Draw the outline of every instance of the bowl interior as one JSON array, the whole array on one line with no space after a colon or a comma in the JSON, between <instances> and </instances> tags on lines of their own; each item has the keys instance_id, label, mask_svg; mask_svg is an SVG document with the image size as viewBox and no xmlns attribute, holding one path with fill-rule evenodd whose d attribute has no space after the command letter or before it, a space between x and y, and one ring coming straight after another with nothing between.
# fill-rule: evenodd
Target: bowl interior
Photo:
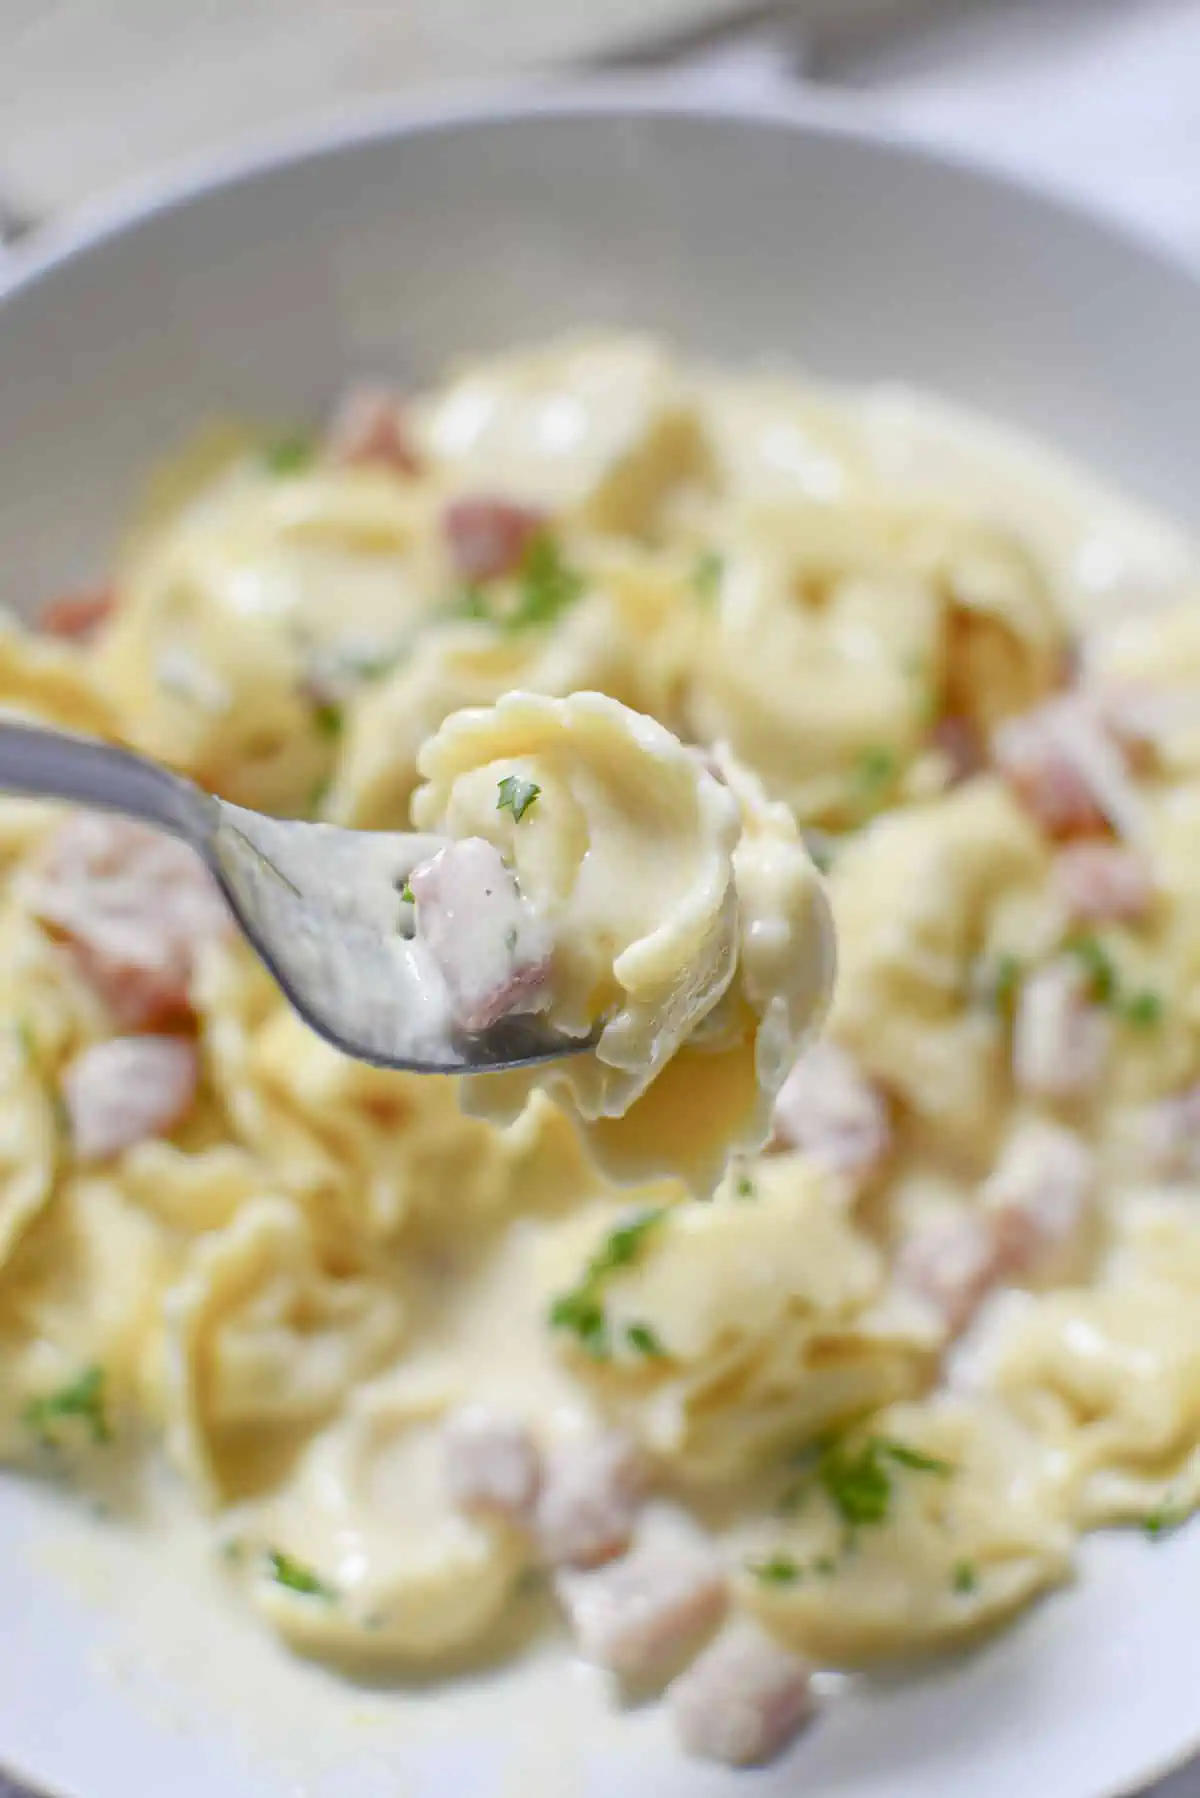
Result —
<instances>
[{"instance_id":1,"label":"bowl interior","mask_svg":"<svg viewBox=\"0 0 1200 1798\"><path fill-rule=\"evenodd\" d=\"M835 379L899 378L927 385L1047 436L1180 518L1193 506L1200 451L1200 289L1187 271L1072 209L962 166L840 126L588 102L581 109L544 102L530 111L451 120L341 142L211 185L32 273L5 297L0 319L0 541L4 544L5 603L20 608L58 583L93 575L127 503L133 475L198 421L233 410L292 419L320 406L344 377L373 372L410 380L436 372L450 359L584 325L626 322L740 362L783 359Z\"/></svg>"}]
</instances>

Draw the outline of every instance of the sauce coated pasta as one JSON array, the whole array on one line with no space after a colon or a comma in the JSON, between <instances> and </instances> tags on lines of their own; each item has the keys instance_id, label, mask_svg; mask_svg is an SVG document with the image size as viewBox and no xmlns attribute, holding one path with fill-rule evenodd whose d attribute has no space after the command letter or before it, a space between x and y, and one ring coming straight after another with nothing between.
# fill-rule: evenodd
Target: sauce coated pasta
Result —
<instances>
[{"instance_id":1,"label":"sauce coated pasta","mask_svg":"<svg viewBox=\"0 0 1200 1798\"><path fill-rule=\"evenodd\" d=\"M1200 564L1191 545L1037 449L929 399L690 366L649 340L587 337L469 367L425 395L352 394L323 434L279 440L214 428L158 476L104 586L55 598L36 629L0 629L0 704L152 752L238 803L360 827L438 831L450 845L414 872L404 902L462 1029L532 1010L595 1047L563 1065L462 1086L350 1063L306 1030L238 940L189 854L130 825L15 801L0 805L0 1448L12 1464L93 1484L119 1465L135 1487L166 1456L250 1613L305 1654L402 1681L502 1651L527 1582L544 1583L563 1633L630 1691L661 1690L684 1750L738 1766L780 1754L816 1709L813 1672L960 1642L1069 1577L1083 1531L1119 1521L1172 1529L1200 1503ZM838 930L838 986L815 1041L824 905Z\"/></svg>"}]
</instances>

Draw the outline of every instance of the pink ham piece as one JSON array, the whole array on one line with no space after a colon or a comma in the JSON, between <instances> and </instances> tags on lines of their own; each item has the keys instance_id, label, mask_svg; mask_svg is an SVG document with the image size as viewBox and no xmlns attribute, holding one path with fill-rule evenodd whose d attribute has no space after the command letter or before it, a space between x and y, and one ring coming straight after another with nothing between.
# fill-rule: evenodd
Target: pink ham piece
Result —
<instances>
[{"instance_id":1,"label":"pink ham piece","mask_svg":"<svg viewBox=\"0 0 1200 1798\"><path fill-rule=\"evenodd\" d=\"M448 1417L443 1432L444 1471L448 1495L455 1508L469 1514L502 1518L517 1525L530 1526L541 1477L540 1455L531 1434L518 1419L480 1406L465 1406Z\"/></svg>"},{"instance_id":2,"label":"pink ham piece","mask_svg":"<svg viewBox=\"0 0 1200 1798\"><path fill-rule=\"evenodd\" d=\"M350 389L337 407L326 432L325 447L331 460L342 465L380 465L412 478L421 472L421 463L406 420L403 401L395 392L384 387L367 386Z\"/></svg>"},{"instance_id":3,"label":"pink ham piece","mask_svg":"<svg viewBox=\"0 0 1200 1798\"><path fill-rule=\"evenodd\" d=\"M548 521L545 513L496 497L482 496L464 496L450 502L442 513L442 530L457 574L469 583L498 579L518 572L529 547Z\"/></svg>"},{"instance_id":4,"label":"pink ham piece","mask_svg":"<svg viewBox=\"0 0 1200 1798\"><path fill-rule=\"evenodd\" d=\"M1091 1213L1095 1192L1096 1173L1094 1155L1077 1132L1046 1119L1025 1120L1014 1132L996 1166L980 1190L980 1200L994 1239L999 1275L1019 1279L1066 1274L1072 1249L1078 1242Z\"/></svg>"},{"instance_id":5,"label":"pink ham piece","mask_svg":"<svg viewBox=\"0 0 1200 1798\"><path fill-rule=\"evenodd\" d=\"M1090 1216L1095 1194L1095 1160L1079 1134L1048 1120L1030 1119L1017 1127L992 1173L978 1191L979 1206L913 1234L901 1247L897 1260L898 1283L934 1308L950 1338L966 1329L993 1288L1002 1281L1038 1280L1065 1274Z\"/></svg>"},{"instance_id":6,"label":"pink ham piece","mask_svg":"<svg viewBox=\"0 0 1200 1798\"><path fill-rule=\"evenodd\" d=\"M641 1685L672 1672L721 1621L727 1605L726 1580L715 1554L703 1543L683 1537L676 1541L665 1537L639 1545L622 1558L590 1571L562 1571L556 1576L555 1589L581 1656L632 1684Z\"/></svg>"},{"instance_id":7,"label":"pink ham piece","mask_svg":"<svg viewBox=\"0 0 1200 1798\"><path fill-rule=\"evenodd\" d=\"M1200 1085L1194 1085L1152 1106L1147 1115L1146 1146L1152 1174L1166 1181L1194 1181L1200 1178Z\"/></svg>"},{"instance_id":8,"label":"pink ham piece","mask_svg":"<svg viewBox=\"0 0 1200 1798\"><path fill-rule=\"evenodd\" d=\"M116 609L116 594L111 586L92 588L60 594L41 607L36 618L36 628L44 634L79 643L87 643L111 616Z\"/></svg>"},{"instance_id":9,"label":"pink ham piece","mask_svg":"<svg viewBox=\"0 0 1200 1798\"><path fill-rule=\"evenodd\" d=\"M977 728L971 719L959 716L947 716L938 721L931 734L931 746L944 756L948 766L951 785L957 785L981 771L986 763L985 748Z\"/></svg>"},{"instance_id":10,"label":"pink ham piece","mask_svg":"<svg viewBox=\"0 0 1200 1798\"><path fill-rule=\"evenodd\" d=\"M1111 842L1097 839L1072 842L1059 851L1052 870L1053 888L1071 923L1139 922L1149 914L1154 902L1154 885L1144 861L1132 850Z\"/></svg>"},{"instance_id":11,"label":"pink ham piece","mask_svg":"<svg viewBox=\"0 0 1200 1798\"><path fill-rule=\"evenodd\" d=\"M749 1622L738 1622L716 1639L668 1688L667 1702L678 1739L685 1751L696 1757L735 1767L764 1764L776 1758L816 1710L809 1665Z\"/></svg>"},{"instance_id":12,"label":"pink ham piece","mask_svg":"<svg viewBox=\"0 0 1200 1798\"><path fill-rule=\"evenodd\" d=\"M1019 1092L1028 1097L1053 1101L1071 1101L1094 1093L1101 1079L1110 1036L1110 1021L1099 1007L1088 1000L1088 974L1075 957L1062 957L1033 972L1021 985L1014 1018L1013 1045L1013 1075Z\"/></svg>"},{"instance_id":13,"label":"pink ham piece","mask_svg":"<svg viewBox=\"0 0 1200 1798\"><path fill-rule=\"evenodd\" d=\"M198 949L229 931L228 913L219 892L201 862L185 845L135 823L82 811L71 816L53 836L31 878L30 901L34 914L69 942L79 968L123 1028L142 1029L185 1015L189 1007L189 988Z\"/></svg>"},{"instance_id":14,"label":"pink ham piece","mask_svg":"<svg viewBox=\"0 0 1200 1798\"><path fill-rule=\"evenodd\" d=\"M896 1261L896 1282L930 1307L951 1339L965 1329L1000 1276L1000 1259L995 1232L989 1220L974 1212L966 1212L915 1232L901 1246Z\"/></svg>"},{"instance_id":15,"label":"pink ham piece","mask_svg":"<svg viewBox=\"0 0 1200 1798\"><path fill-rule=\"evenodd\" d=\"M599 1432L564 1439L550 1448L543 1465L543 1476L534 1516L535 1535L543 1561L551 1567L594 1567L624 1552L629 1546L648 1482L647 1468L635 1444L619 1432Z\"/></svg>"},{"instance_id":16,"label":"pink ham piece","mask_svg":"<svg viewBox=\"0 0 1200 1798\"><path fill-rule=\"evenodd\" d=\"M446 985L455 1022L466 1032L483 1031L507 1015L542 1010L550 1003L551 947L549 934L519 894L514 876L495 847L482 838L467 838L451 844L412 871L408 884L416 905L415 936L427 948Z\"/></svg>"},{"instance_id":17,"label":"pink ham piece","mask_svg":"<svg viewBox=\"0 0 1200 1798\"><path fill-rule=\"evenodd\" d=\"M1140 805L1124 752L1106 727L1097 706L1081 693L1067 693L1003 724L993 736L993 754L997 768L1044 831L1055 838L1092 834L1109 826L1124 838L1137 835L1141 818Z\"/></svg>"},{"instance_id":18,"label":"pink ham piece","mask_svg":"<svg viewBox=\"0 0 1200 1798\"><path fill-rule=\"evenodd\" d=\"M167 1135L187 1114L194 1103L199 1073L198 1051L191 1040L167 1036L138 1036L112 1039L84 1050L63 1070L62 1089L75 1156L82 1162L102 1161L142 1141Z\"/></svg>"},{"instance_id":19,"label":"pink ham piece","mask_svg":"<svg viewBox=\"0 0 1200 1798\"><path fill-rule=\"evenodd\" d=\"M852 1055L831 1041L822 1039L805 1051L790 1072L775 1102L773 1147L797 1149L848 1181L854 1193L860 1191L880 1168L890 1149L891 1131L886 1100Z\"/></svg>"}]
</instances>

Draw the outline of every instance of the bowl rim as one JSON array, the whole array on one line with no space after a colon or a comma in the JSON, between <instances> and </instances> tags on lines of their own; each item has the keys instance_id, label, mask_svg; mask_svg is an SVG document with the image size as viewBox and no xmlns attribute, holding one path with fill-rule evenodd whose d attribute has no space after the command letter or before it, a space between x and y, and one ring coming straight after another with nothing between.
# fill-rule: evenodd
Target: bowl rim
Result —
<instances>
[{"instance_id":1,"label":"bowl rim","mask_svg":"<svg viewBox=\"0 0 1200 1798\"><path fill-rule=\"evenodd\" d=\"M1084 229L1167 275L1200 286L1200 254L1047 176L1006 167L979 151L923 139L915 130L890 118L874 98L787 86L772 77L759 95L721 94L708 71L653 72L617 78L591 75L574 80L537 76L499 82L460 82L370 104L353 104L283 128L242 135L225 150L200 152L36 225L28 239L6 247L0 262L0 308L76 261L195 203L288 170L377 144L543 120L599 119L637 121L677 118L697 122L730 122L853 144L934 172L953 172Z\"/></svg>"}]
</instances>

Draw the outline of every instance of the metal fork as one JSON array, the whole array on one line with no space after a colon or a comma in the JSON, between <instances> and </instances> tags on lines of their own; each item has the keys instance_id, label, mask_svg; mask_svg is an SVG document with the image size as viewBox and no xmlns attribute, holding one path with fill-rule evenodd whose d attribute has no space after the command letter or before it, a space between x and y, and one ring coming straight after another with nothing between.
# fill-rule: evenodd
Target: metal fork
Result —
<instances>
[{"instance_id":1,"label":"metal fork","mask_svg":"<svg viewBox=\"0 0 1200 1798\"><path fill-rule=\"evenodd\" d=\"M411 933L411 909L399 896L412 869L446 844L433 835L353 831L319 823L275 819L219 799L147 758L96 739L7 720L0 723L0 791L64 800L129 816L183 840L203 859L218 883L240 928L305 1023L337 1048L356 1059L412 1072L465 1074L531 1065L589 1049L595 1038L561 1037L532 1016L507 1018L482 1033L447 1036L440 1024L414 1043L413 988L397 952L397 939Z\"/></svg>"}]
</instances>

